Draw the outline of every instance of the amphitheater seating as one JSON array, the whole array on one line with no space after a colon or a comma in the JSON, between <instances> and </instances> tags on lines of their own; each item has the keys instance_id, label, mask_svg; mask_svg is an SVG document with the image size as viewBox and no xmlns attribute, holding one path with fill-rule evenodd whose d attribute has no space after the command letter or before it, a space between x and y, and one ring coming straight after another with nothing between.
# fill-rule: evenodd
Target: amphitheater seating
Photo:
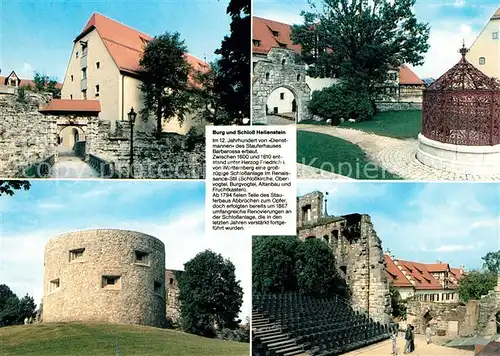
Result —
<instances>
[{"instance_id":1,"label":"amphitheater seating","mask_svg":"<svg viewBox=\"0 0 500 356\"><path fill-rule=\"evenodd\" d=\"M350 305L342 298L316 298L295 293L283 293L279 294L267 293L253 294L252 329L253 356L285 356L304 355L333 356L389 338L391 332L395 326L384 325L374 321L364 313L354 311Z\"/></svg>"}]
</instances>

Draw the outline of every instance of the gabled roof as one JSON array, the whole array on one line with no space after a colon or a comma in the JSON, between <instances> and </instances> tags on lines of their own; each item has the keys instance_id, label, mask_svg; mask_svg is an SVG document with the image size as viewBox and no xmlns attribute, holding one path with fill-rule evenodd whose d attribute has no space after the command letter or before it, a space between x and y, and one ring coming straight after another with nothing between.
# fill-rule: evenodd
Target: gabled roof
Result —
<instances>
[{"instance_id":1,"label":"gabled roof","mask_svg":"<svg viewBox=\"0 0 500 356\"><path fill-rule=\"evenodd\" d=\"M413 287L413 285L404 275L398 267L390 256L384 253L384 257L386 264L386 273L388 274L388 278L392 283L395 287Z\"/></svg>"},{"instance_id":2,"label":"gabled roof","mask_svg":"<svg viewBox=\"0 0 500 356\"><path fill-rule=\"evenodd\" d=\"M398 263L402 266L403 270L407 272L410 277L416 282L414 286L416 290L429 289L441 289L443 288L438 280L434 278L432 274L428 271L425 264L410 261L398 260Z\"/></svg>"},{"instance_id":3,"label":"gabled roof","mask_svg":"<svg viewBox=\"0 0 500 356\"><path fill-rule=\"evenodd\" d=\"M491 20L493 20L500 19L500 6L496 11L491 18Z\"/></svg>"},{"instance_id":4,"label":"gabled roof","mask_svg":"<svg viewBox=\"0 0 500 356\"><path fill-rule=\"evenodd\" d=\"M39 109L40 112L45 113L86 113L90 114L92 113L97 114L101 111L100 102L97 100L80 100L58 99L52 99L46 106Z\"/></svg>"},{"instance_id":5,"label":"gabled roof","mask_svg":"<svg viewBox=\"0 0 500 356\"><path fill-rule=\"evenodd\" d=\"M8 85L8 80L13 74L18 80L18 85L21 86L30 86L34 87L35 85L34 81L29 79L25 79L19 78L19 76L14 72L16 71L12 71L7 77L3 76L0 76L0 85ZM62 89L62 84L60 83L56 83L55 87L60 89L61 87Z\"/></svg>"},{"instance_id":6,"label":"gabled roof","mask_svg":"<svg viewBox=\"0 0 500 356\"><path fill-rule=\"evenodd\" d=\"M151 36L141 32L98 13L94 13L89 20L80 34L75 38L74 43L78 41L91 31L96 29L113 59L121 71L130 74L137 74L140 69L139 61L143 52L144 45L153 39ZM208 69L208 65L203 61L191 55L186 53L185 58L195 71L200 71Z\"/></svg>"},{"instance_id":7,"label":"gabled roof","mask_svg":"<svg viewBox=\"0 0 500 356\"><path fill-rule=\"evenodd\" d=\"M253 53L262 54L266 54L273 48L283 48L283 46L296 52L301 53L301 46L293 44L291 37L292 26L287 24L254 16L253 19L253 40L261 41L259 47L252 43Z\"/></svg>"},{"instance_id":8,"label":"gabled roof","mask_svg":"<svg viewBox=\"0 0 500 356\"><path fill-rule=\"evenodd\" d=\"M400 67L399 72L399 83L405 85L423 85L424 83L421 78L418 77L409 67L404 64L403 63Z\"/></svg>"}]
</instances>

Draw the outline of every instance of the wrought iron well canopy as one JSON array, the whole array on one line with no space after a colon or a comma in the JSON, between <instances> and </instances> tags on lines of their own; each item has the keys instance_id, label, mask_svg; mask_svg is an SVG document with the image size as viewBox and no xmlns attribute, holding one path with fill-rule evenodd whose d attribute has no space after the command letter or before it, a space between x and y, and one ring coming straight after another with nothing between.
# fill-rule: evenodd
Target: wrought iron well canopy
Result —
<instances>
[{"instance_id":1,"label":"wrought iron well canopy","mask_svg":"<svg viewBox=\"0 0 500 356\"><path fill-rule=\"evenodd\" d=\"M459 62L438 79L423 92L422 134L429 139L443 143L471 146L491 146L500 144L500 82L494 78L489 77L467 61L465 57L468 51L464 45L459 51L462 56Z\"/></svg>"}]
</instances>

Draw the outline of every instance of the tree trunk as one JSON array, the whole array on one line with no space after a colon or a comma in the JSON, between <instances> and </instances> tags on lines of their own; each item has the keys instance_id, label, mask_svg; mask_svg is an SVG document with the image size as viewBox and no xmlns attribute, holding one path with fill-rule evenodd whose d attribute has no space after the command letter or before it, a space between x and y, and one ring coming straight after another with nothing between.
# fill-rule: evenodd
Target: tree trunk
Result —
<instances>
[{"instance_id":1,"label":"tree trunk","mask_svg":"<svg viewBox=\"0 0 500 356\"><path fill-rule=\"evenodd\" d=\"M159 139L161 138L162 128L162 93L160 90L159 94L157 108L157 139Z\"/></svg>"}]
</instances>

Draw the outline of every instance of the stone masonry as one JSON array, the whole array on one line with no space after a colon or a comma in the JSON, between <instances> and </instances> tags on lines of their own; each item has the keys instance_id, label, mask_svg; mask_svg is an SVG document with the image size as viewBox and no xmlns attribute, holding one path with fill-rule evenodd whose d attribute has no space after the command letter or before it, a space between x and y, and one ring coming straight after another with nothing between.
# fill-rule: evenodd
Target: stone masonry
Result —
<instances>
[{"instance_id":1,"label":"stone masonry","mask_svg":"<svg viewBox=\"0 0 500 356\"><path fill-rule=\"evenodd\" d=\"M278 88L283 87L289 89L293 94L297 104L298 122L311 118L308 109L308 105L310 98L310 89L306 81L306 71L305 66L297 63L297 55L293 50L278 48L272 48L268 53L266 59L256 62L253 72L252 103L252 122L266 124L266 105L269 95Z\"/></svg>"},{"instance_id":2,"label":"stone masonry","mask_svg":"<svg viewBox=\"0 0 500 356\"><path fill-rule=\"evenodd\" d=\"M349 289L347 292L354 307L367 311L374 320L386 323L390 321L391 309L389 287L385 272L385 263L381 241L373 227L370 216L363 214L353 214L342 216L328 216L323 213L323 194L319 192L313 192L298 198L297 204L297 233L300 239L317 238L325 240L332 248L339 273L344 279Z\"/></svg>"},{"instance_id":3,"label":"stone masonry","mask_svg":"<svg viewBox=\"0 0 500 356\"><path fill-rule=\"evenodd\" d=\"M166 305L166 310L167 318L176 323L180 323L181 317L181 304L179 298L179 279L183 272L178 270L166 270L166 277L165 281L166 285L166 292L167 296Z\"/></svg>"},{"instance_id":4,"label":"stone masonry","mask_svg":"<svg viewBox=\"0 0 500 356\"><path fill-rule=\"evenodd\" d=\"M118 323L139 324L162 327L166 324L165 279L165 246L161 241L154 237L139 232L108 229L97 229L66 233L52 239L46 244L44 264L45 268L44 277L43 322L65 322L84 321Z\"/></svg>"}]
</instances>

